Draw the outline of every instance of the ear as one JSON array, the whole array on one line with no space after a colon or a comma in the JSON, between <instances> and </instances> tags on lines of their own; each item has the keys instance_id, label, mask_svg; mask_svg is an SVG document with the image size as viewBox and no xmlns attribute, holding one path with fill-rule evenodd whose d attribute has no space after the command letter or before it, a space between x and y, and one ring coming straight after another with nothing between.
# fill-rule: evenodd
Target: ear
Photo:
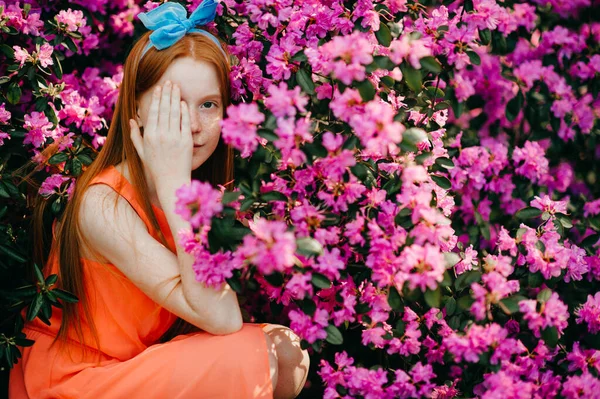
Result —
<instances>
[{"instance_id":1,"label":"ear","mask_svg":"<svg viewBox=\"0 0 600 399\"><path fill-rule=\"evenodd\" d=\"M138 125L140 128L144 126L143 125L139 112L139 107L136 103L136 121Z\"/></svg>"}]
</instances>

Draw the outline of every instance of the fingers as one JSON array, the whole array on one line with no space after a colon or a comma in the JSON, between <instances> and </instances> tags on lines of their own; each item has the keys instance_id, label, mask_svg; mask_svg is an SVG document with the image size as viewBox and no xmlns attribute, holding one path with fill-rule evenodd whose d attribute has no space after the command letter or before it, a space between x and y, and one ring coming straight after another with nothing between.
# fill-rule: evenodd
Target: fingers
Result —
<instances>
[{"instance_id":1,"label":"fingers","mask_svg":"<svg viewBox=\"0 0 600 399\"><path fill-rule=\"evenodd\" d=\"M158 130L161 135L169 133L170 114L171 106L171 82L167 81L164 85L162 90L162 94L160 102L159 118L158 123Z\"/></svg>"},{"instance_id":2,"label":"fingers","mask_svg":"<svg viewBox=\"0 0 600 399\"><path fill-rule=\"evenodd\" d=\"M140 130L138 126L136 121L132 119L129 120L130 130L130 136L134 146L140 158L144 161L143 152L143 144L141 135Z\"/></svg>"},{"instance_id":3,"label":"fingers","mask_svg":"<svg viewBox=\"0 0 600 399\"><path fill-rule=\"evenodd\" d=\"M181 133L183 138L187 137L191 137L190 118L189 109L186 102L185 101L181 101Z\"/></svg>"},{"instance_id":4,"label":"fingers","mask_svg":"<svg viewBox=\"0 0 600 399\"><path fill-rule=\"evenodd\" d=\"M156 129L153 128L157 126L158 121L160 105L161 93L161 86L157 86L154 90L150 106L146 123L147 127L144 134L149 135L153 134Z\"/></svg>"},{"instance_id":5,"label":"fingers","mask_svg":"<svg viewBox=\"0 0 600 399\"><path fill-rule=\"evenodd\" d=\"M181 103L180 94L180 89L178 85L174 84L172 88L171 99L171 103L169 129L169 133L179 135L181 128L181 118L180 107Z\"/></svg>"}]
</instances>

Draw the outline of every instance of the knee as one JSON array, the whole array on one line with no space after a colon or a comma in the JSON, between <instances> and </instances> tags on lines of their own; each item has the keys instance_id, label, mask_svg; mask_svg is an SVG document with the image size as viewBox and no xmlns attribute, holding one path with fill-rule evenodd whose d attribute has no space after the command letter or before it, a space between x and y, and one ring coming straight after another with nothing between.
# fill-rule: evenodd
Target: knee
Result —
<instances>
[{"instance_id":1,"label":"knee","mask_svg":"<svg viewBox=\"0 0 600 399\"><path fill-rule=\"evenodd\" d=\"M263 327L273 342L276 348L279 367L279 380L281 386L277 388L278 393L283 393L278 397L296 397L302 389L306 381L310 365L310 359L307 351L301 349L300 342L300 338L292 331L286 327L278 325L271 325Z\"/></svg>"},{"instance_id":2,"label":"knee","mask_svg":"<svg viewBox=\"0 0 600 399\"><path fill-rule=\"evenodd\" d=\"M278 355L275 344L269 335L265 332L262 332L265 338L268 356L269 361L269 365L270 375L272 383L273 390L274 392L278 382L279 370L279 364Z\"/></svg>"}]
</instances>

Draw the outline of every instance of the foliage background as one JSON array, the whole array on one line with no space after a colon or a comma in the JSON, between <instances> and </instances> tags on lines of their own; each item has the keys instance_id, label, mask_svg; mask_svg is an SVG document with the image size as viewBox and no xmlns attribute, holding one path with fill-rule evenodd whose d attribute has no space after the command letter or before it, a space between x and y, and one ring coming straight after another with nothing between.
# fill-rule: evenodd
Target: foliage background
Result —
<instances>
[{"instance_id":1,"label":"foliage background","mask_svg":"<svg viewBox=\"0 0 600 399\"><path fill-rule=\"evenodd\" d=\"M200 258L231 250L215 273L198 268L199 279L227 279L245 299L247 317L291 325L312 353L312 366L305 397L398 397L592 397L598 392L600 311L598 237L600 208L598 183L599 45L598 4L592 1L389 1L341 2L225 2L216 26L240 61L232 73L236 102L256 103L256 108L232 106L223 132L242 155L236 160L240 196L226 195L224 214L213 215L211 232L196 229L196 253ZM38 2L30 6L5 3L0 18L0 261L2 300L0 349L5 368L18 358L18 345L32 344L20 333L19 310L27 306L29 317L47 318L54 304L71 298L54 285L56 278L29 273L31 249L29 187L20 181L22 166L32 158L46 168L35 176L57 215L68 198L68 187L101 147L116 99L123 57L141 28L133 17L145 7L132 1L71 1ZM292 241L280 247L300 262L272 269L273 259L258 259L246 247L288 241ZM331 190L333 183L366 187L338 208L317 193ZM301 198L319 209L312 217L293 215ZM259 215L266 222L250 231L233 220ZM329 99L333 84L352 101L339 103ZM336 134L351 155L345 161L331 141ZM39 152L53 143L60 144L60 151L48 159ZM308 190L294 188L299 177L315 180ZM417 266L398 272L414 257ZM292 225L285 233L277 221ZM339 181L330 181L338 169ZM342 351L355 361L352 367Z\"/></svg>"}]
</instances>

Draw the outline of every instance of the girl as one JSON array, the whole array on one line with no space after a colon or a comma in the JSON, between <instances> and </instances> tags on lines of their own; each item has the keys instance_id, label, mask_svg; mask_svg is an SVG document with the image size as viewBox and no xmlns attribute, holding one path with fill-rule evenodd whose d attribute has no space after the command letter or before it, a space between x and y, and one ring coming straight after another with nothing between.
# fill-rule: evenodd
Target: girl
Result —
<instances>
[{"instance_id":1,"label":"girl","mask_svg":"<svg viewBox=\"0 0 600 399\"><path fill-rule=\"evenodd\" d=\"M304 384L309 366L308 354L300 348L298 337L287 328L277 325L243 323L236 293L226 284L218 290L207 287L195 280L192 255L186 254L175 238L177 232L190 226L174 212L176 189L195 178L225 185L233 179L233 152L220 139L220 121L229 102L229 64L227 55L220 42L207 32L194 28L201 13L209 17L202 20L204 24L214 18L216 3L207 0L187 20L184 8L177 3L167 3L139 17L148 28L155 29L152 42L149 31L135 44L124 65L124 76L106 143L93 163L78 180L76 188L61 218L53 225L51 247L45 270L46 274L58 274L60 287L79 296L79 303L53 310L50 327L36 319L26 325L25 332L36 344L22 349L23 358L10 372L9 398L296 398ZM36 222L38 231L42 226L41 215Z\"/></svg>"}]
</instances>

